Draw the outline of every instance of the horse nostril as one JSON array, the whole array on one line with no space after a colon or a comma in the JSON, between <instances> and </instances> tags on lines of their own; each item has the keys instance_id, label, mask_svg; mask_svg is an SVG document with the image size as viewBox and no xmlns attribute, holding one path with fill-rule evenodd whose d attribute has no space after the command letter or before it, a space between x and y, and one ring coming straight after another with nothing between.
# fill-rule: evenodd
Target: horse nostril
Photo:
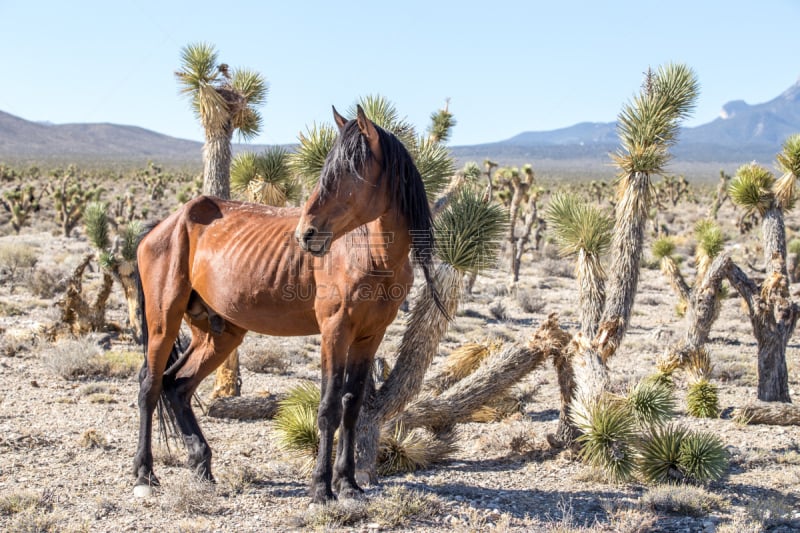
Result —
<instances>
[{"instance_id":1,"label":"horse nostril","mask_svg":"<svg viewBox=\"0 0 800 533\"><path fill-rule=\"evenodd\" d=\"M310 227L303 233L302 238L303 242L308 243L316 234L316 229L312 227Z\"/></svg>"}]
</instances>

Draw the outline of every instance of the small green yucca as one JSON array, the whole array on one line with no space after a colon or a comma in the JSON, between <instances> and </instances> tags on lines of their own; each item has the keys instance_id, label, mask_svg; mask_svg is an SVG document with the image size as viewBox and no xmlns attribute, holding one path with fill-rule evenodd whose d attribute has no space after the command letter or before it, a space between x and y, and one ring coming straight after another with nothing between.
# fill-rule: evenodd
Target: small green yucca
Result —
<instances>
[{"instance_id":1,"label":"small green yucca","mask_svg":"<svg viewBox=\"0 0 800 533\"><path fill-rule=\"evenodd\" d=\"M698 482L706 482L718 480L723 476L728 467L728 454L719 438L711 433L702 432L686 434L680 444L679 455L679 464L687 477Z\"/></svg>"},{"instance_id":2,"label":"small green yucca","mask_svg":"<svg viewBox=\"0 0 800 533\"><path fill-rule=\"evenodd\" d=\"M305 382L290 390L286 398L281 401L275 419L275 426L283 448L304 457L311 458L315 457L319 446L319 435L317 423L317 413L320 401L320 390L316 385L310 382Z\"/></svg>"},{"instance_id":3,"label":"small green yucca","mask_svg":"<svg viewBox=\"0 0 800 533\"><path fill-rule=\"evenodd\" d=\"M687 396L687 413L692 416L700 418L716 418L719 414L718 392L716 385L712 384L706 378L702 378L689 385Z\"/></svg>"},{"instance_id":4,"label":"small green yucca","mask_svg":"<svg viewBox=\"0 0 800 533\"><path fill-rule=\"evenodd\" d=\"M651 252L654 257L659 260L670 257L674 254L676 246L672 239L668 237L661 237L654 241L651 247Z\"/></svg>"},{"instance_id":5,"label":"small green yucca","mask_svg":"<svg viewBox=\"0 0 800 533\"><path fill-rule=\"evenodd\" d=\"M757 211L762 215L770 208L775 197L773 189L775 179L772 173L762 166L753 162L741 166L738 170L729 187L729 193L732 200L735 204L749 211Z\"/></svg>"},{"instance_id":6,"label":"small green yucca","mask_svg":"<svg viewBox=\"0 0 800 533\"><path fill-rule=\"evenodd\" d=\"M680 465L680 456L681 444L688 431L672 424L664 426L653 426L642 442L637 463L638 470L647 481L658 483L668 483L681 481L685 478Z\"/></svg>"},{"instance_id":7,"label":"small green yucca","mask_svg":"<svg viewBox=\"0 0 800 533\"><path fill-rule=\"evenodd\" d=\"M496 262L502 237L506 231L507 215L498 204L484 202L478 194L464 187L454 197L445 209L434 220L436 253L442 261L463 272L477 272L492 266Z\"/></svg>"},{"instance_id":8,"label":"small green yucca","mask_svg":"<svg viewBox=\"0 0 800 533\"><path fill-rule=\"evenodd\" d=\"M627 399L633 415L640 425L663 424L674 415L676 403L672 393L672 386L667 384L660 380L644 380L631 389Z\"/></svg>"},{"instance_id":9,"label":"small green yucca","mask_svg":"<svg viewBox=\"0 0 800 533\"><path fill-rule=\"evenodd\" d=\"M584 432L576 439L582 446L580 455L583 460L593 466L601 469L612 479L616 481L624 481L630 478L635 466L635 454L632 444L636 434L634 421L627 403L606 399L602 399L588 407L587 416L580 420L576 420L577 425Z\"/></svg>"}]
</instances>

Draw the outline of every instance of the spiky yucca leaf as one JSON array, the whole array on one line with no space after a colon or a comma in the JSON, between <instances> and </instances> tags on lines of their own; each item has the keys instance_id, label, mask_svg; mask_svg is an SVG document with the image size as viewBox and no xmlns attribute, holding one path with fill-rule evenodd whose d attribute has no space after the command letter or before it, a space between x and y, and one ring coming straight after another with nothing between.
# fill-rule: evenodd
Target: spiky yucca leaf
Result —
<instances>
[{"instance_id":1,"label":"spiky yucca leaf","mask_svg":"<svg viewBox=\"0 0 800 533\"><path fill-rule=\"evenodd\" d=\"M136 256L139 239L143 231L143 226L140 220L134 220L129 222L122 232L122 244L120 252L122 257L125 261L132 262L136 260Z\"/></svg>"},{"instance_id":2,"label":"spiky yucca leaf","mask_svg":"<svg viewBox=\"0 0 800 533\"><path fill-rule=\"evenodd\" d=\"M788 210L793 207L795 199L795 189L797 180L800 179L800 134L796 134L787 138L783 145L782 150L776 157L779 170L783 172L782 176L778 179L775 186L776 198L782 209Z\"/></svg>"},{"instance_id":3,"label":"spiky yucca leaf","mask_svg":"<svg viewBox=\"0 0 800 533\"><path fill-rule=\"evenodd\" d=\"M432 140L439 143L446 143L450 136L452 129L457 123L452 114L446 108L432 113L430 117L431 121L431 124L428 129L429 134Z\"/></svg>"},{"instance_id":4,"label":"spiky yucca leaf","mask_svg":"<svg viewBox=\"0 0 800 533\"><path fill-rule=\"evenodd\" d=\"M660 67L648 77L647 85L638 96L624 106L618 117L617 128L622 147L613 158L625 176L637 173L652 174L660 174L669 158L668 148L675 142L678 130L678 121L689 115L694 107L699 90L699 85L693 71L683 64L669 64Z\"/></svg>"},{"instance_id":5,"label":"spiky yucca leaf","mask_svg":"<svg viewBox=\"0 0 800 533\"><path fill-rule=\"evenodd\" d=\"M649 382L659 386L665 387L674 390L675 384L672 375L672 371L665 371L659 368L659 371L648 376L644 378L643 382Z\"/></svg>"},{"instance_id":6,"label":"spiky yucca leaf","mask_svg":"<svg viewBox=\"0 0 800 533\"><path fill-rule=\"evenodd\" d=\"M716 222L710 219L702 219L695 224L694 230L698 248L698 257L701 254L713 260L722 250L724 246L725 239L719 226Z\"/></svg>"},{"instance_id":7,"label":"spiky yucca leaf","mask_svg":"<svg viewBox=\"0 0 800 533\"><path fill-rule=\"evenodd\" d=\"M317 415L320 399L320 392L318 387L310 382L304 382L290 390L285 398L280 402L275 418L275 428L278 433L281 446L299 457L307 459L303 470L309 470L317 453L319 445L319 435L317 421Z\"/></svg>"},{"instance_id":8,"label":"spiky yucca leaf","mask_svg":"<svg viewBox=\"0 0 800 533\"><path fill-rule=\"evenodd\" d=\"M109 228L109 223L106 204L101 202L91 202L86 206L83 217L86 233L91 243L100 251L105 251L110 247Z\"/></svg>"},{"instance_id":9,"label":"spiky yucca leaf","mask_svg":"<svg viewBox=\"0 0 800 533\"><path fill-rule=\"evenodd\" d=\"M700 379L689 384L687 395L687 413L691 416L699 418L716 418L719 414L719 404L717 387L706 379Z\"/></svg>"},{"instance_id":10,"label":"spiky yucca leaf","mask_svg":"<svg viewBox=\"0 0 800 533\"><path fill-rule=\"evenodd\" d=\"M716 435L705 432L687 434L683 439L680 445L679 456L679 464L687 477L700 483L715 481L721 478L728 469L728 454L722 442Z\"/></svg>"},{"instance_id":11,"label":"spiky yucca leaf","mask_svg":"<svg viewBox=\"0 0 800 533\"><path fill-rule=\"evenodd\" d=\"M181 93L193 93L199 90L201 86L205 85L216 79L218 72L217 68L218 60L218 56L214 46L208 43L200 42L202 43L192 43L182 48L181 53L181 63L182 69L174 74L182 84Z\"/></svg>"},{"instance_id":12,"label":"spiky yucca leaf","mask_svg":"<svg viewBox=\"0 0 800 533\"><path fill-rule=\"evenodd\" d=\"M676 246L672 238L666 237L660 237L654 241L651 247L651 252L654 257L659 260L670 257L675 253Z\"/></svg>"},{"instance_id":13,"label":"spiky yucca leaf","mask_svg":"<svg viewBox=\"0 0 800 533\"><path fill-rule=\"evenodd\" d=\"M410 151L422 178L428 198L436 198L447 186L455 171L454 161L447 148L430 138L420 138Z\"/></svg>"},{"instance_id":14,"label":"spiky yucca leaf","mask_svg":"<svg viewBox=\"0 0 800 533\"><path fill-rule=\"evenodd\" d=\"M246 197L249 201L278 206L283 206L288 202L298 200L301 190L289 166L289 154L283 147L273 146L261 153L243 152L234 157L231 167L231 188L233 192Z\"/></svg>"},{"instance_id":15,"label":"spiky yucca leaf","mask_svg":"<svg viewBox=\"0 0 800 533\"><path fill-rule=\"evenodd\" d=\"M406 147L412 153L416 142L416 133L412 125L406 120L400 118L397 110L393 103L385 97L381 95L367 95L367 96L359 98L358 102L350 107L347 112L347 116L354 117L357 115L357 105L360 105L369 119L373 121L376 125L394 134Z\"/></svg>"},{"instance_id":16,"label":"spiky yucca leaf","mask_svg":"<svg viewBox=\"0 0 800 533\"><path fill-rule=\"evenodd\" d=\"M321 394L319 386L310 381L304 381L289 390L285 398L280 401L280 406L292 407L293 406L306 407L314 410L318 409L321 399Z\"/></svg>"},{"instance_id":17,"label":"spiky yucca leaf","mask_svg":"<svg viewBox=\"0 0 800 533\"><path fill-rule=\"evenodd\" d=\"M383 432L379 443L378 472L382 475L392 475L397 473L410 472L426 468L436 462L441 461L450 455L455 451L455 447L449 438L441 439L428 431L421 428L416 428L410 431L405 430L402 424L396 424L393 432Z\"/></svg>"},{"instance_id":18,"label":"spiky yucca leaf","mask_svg":"<svg viewBox=\"0 0 800 533\"><path fill-rule=\"evenodd\" d=\"M582 202L575 194L557 193L551 198L545 215L548 222L554 229L554 236L563 255L573 255L582 250L589 254L599 256L607 251L610 244L613 221L594 206Z\"/></svg>"},{"instance_id":19,"label":"spiky yucca leaf","mask_svg":"<svg viewBox=\"0 0 800 533\"><path fill-rule=\"evenodd\" d=\"M576 440L582 445L580 455L585 462L604 471L612 480L623 481L629 479L634 469L635 463L635 453L632 446L635 436L635 424L627 403L606 399L601 399L587 406L574 421L583 432Z\"/></svg>"},{"instance_id":20,"label":"spiky yucca leaf","mask_svg":"<svg viewBox=\"0 0 800 533\"><path fill-rule=\"evenodd\" d=\"M671 425L665 426L653 426L643 440L639 452L639 457L637 463L638 470L647 481L658 483L665 483L678 482L684 480L684 474L680 464L681 444L688 431L679 426Z\"/></svg>"},{"instance_id":21,"label":"spiky yucca leaf","mask_svg":"<svg viewBox=\"0 0 800 533\"><path fill-rule=\"evenodd\" d=\"M627 401L631 408L631 412L640 425L654 425L663 424L673 416L675 412L676 403L672 393L672 387L658 380L651 380L645 379L632 388L627 397Z\"/></svg>"},{"instance_id":22,"label":"spiky yucca leaf","mask_svg":"<svg viewBox=\"0 0 800 533\"><path fill-rule=\"evenodd\" d=\"M476 193L463 187L434 221L436 253L439 258L461 272L478 272L494 265L507 225L507 214L501 207L493 203L487 203Z\"/></svg>"},{"instance_id":23,"label":"spiky yucca leaf","mask_svg":"<svg viewBox=\"0 0 800 533\"><path fill-rule=\"evenodd\" d=\"M304 133L299 133L299 146L296 152L290 156L290 165L293 170L306 184L310 188L316 184L319 178L326 159L335 142L338 133L333 127L327 124L314 124Z\"/></svg>"},{"instance_id":24,"label":"spiky yucca leaf","mask_svg":"<svg viewBox=\"0 0 800 533\"><path fill-rule=\"evenodd\" d=\"M774 199L773 185L775 180L773 174L763 167L755 163L751 162L740 167L729 185L729 194L733 202L748 211L757 211L762 215L770 208Z\"/></svg>"},{"instance_id":25,"label":"spiky yucca leaf","mask_svg":"<svg viewBox=\"0 0 800 533\"><path fill-rule=\"evenodd\" d=\"M260 73L247 69L235 69L231 81L231 87L240 97L244 105L236 106L232 116L232 124L237 130L241 139L248 140L258 134L262 124L261 116L254 107L265 103L269 85Z\"/></svg>"},{"instance_id":26,"label":"spiky yucca leaf","mask_svg":"<svg viewBox=\"0 0 800 533\"><path fill-rule=\"evenodd\" d=\"M472 161L468 161L464 166L461 171L466 181L471 182L477 182L482 176L483 172L476 162Z\"/></svg>"},{"instance_id":27,"label":"spiky yucca leaf","mask_svg":"<svg viewBox=\"0 0 800 533\"><path fill-rule=\"evenodd\" d=\"M444 374L452 378L453 381L459 381L476 370L481 363L490 353L490 347L484 344L476 343L467 343L460 346L451 352L445 362Z\"/></svg>"}]
</instances>

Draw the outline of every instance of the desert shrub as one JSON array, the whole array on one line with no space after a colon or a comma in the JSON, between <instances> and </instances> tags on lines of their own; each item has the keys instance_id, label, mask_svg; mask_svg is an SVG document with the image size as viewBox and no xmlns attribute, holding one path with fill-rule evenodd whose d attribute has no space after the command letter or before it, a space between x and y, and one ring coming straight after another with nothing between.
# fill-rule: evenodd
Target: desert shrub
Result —
<instances>
[{"instance_id":1,"label":"desert shrub","mask_svg":"<svg viewBox=\"0 0 800 533\"><path fill-rule=\"evenodd\" d=\"M647 491L640 499L640 504L643 508L658 512L687 516L698 517L706 516L710 512L723 509L728 503L723 498L698 487L667 485L659 485Z\"/></svg>"},{"instance_id":2,"label":"desert shrub","mask_svg":"<svg viewBox=\"0 0 800 533\"><path fill-rule=\"evenodd\" d=\"M46 353L44 357L44 363L53 373L69 380L95 376L114 377L128 377L133 375L141 365L142 360L141 355L136 352L117 351L103 352L101 348L85 337L76 339L63 339L55 343Z\"/></svg>"},{"instance_id":3,"label":"desert shrub","mask_svg":"<svg viewBox=\"0 0 800 533\"><path fill-rule=\"evenodd\" d=\"M501 321L506 321L509 317L506 307L501 300L497 300L489 306L489 310L491 314L496 320Z\"/></svg>"},{"instance_id":4,"label":"desert shrub","mask_svg":"<svg viewBox=\"0 0 800 533\"><path fill-rule=\"evenodd\" d=\"M50 510L52 507L52 493L46 492L40 494L28 490L9 493L0 496L0 515L4 515L8 516L34 509L45 510Z\"/></svg>"},{"instance_id":5,"label":"desert shrub","mask_svg":"<svg viewBox=\"0 0 800 533\"><path fill-rule=\"evenodd\" d=\"M521 308L527 313L541 313L546 307L546 303L538 294L538 292L531 289L519 289L516 295L517 301Z\"/></svg>"},{"instance_id":6,"label":"desert shrub","mask_svg":"<svg viewBox=\"0 0 800 533\"><path fill-rule=\"evenodd\" d=\"M414 516L429 517L442 511L442 503L433 495L417 491L410 490L404 487L394 486L385 490L376 498L370 500L367 506L370 521L391 529L403 527Z\"/></svg>"},{"instance_id":7,"label":"desert shrub","mask_svg":"<svg viewBox=\"0 0 800 533\"><path fill-rule=\"evenodd\" d=\"M194 515L212 514L219 511L219 507L214 498L214 485L198 477L192 477L186 482L178 483L174 485L159 498L163 511L189 516Z\"/></svg>"},{"instance_id":8,"label":"desert shrub","mask_svg":"<svg viewBox=\"0 0 800 533\"><path fill-rule=\"evenodd\" d=\"M35 295L41 298L45 298L50 299L65 291L66 287L66 275L62 272L57 270L40 268L36 268L26 279L28 289Z\"/></svg>"},{"instance_id":9,"label":"desert shrub","mask_svg":"<svg viewBox=\"0 0 800 533\"><path fill-rule=\"evenodd\" d=\"M83 432L79 440L80 446L87 449L99 448L102 449L107 446L107 439L103 434L94 428L90 428Z\"/></svg>"},{"instance_id":10,"label":"desert shrub","mask_svg":"<svg viewBox=\"0 0 800 533\"><path fill-rule=\"evenodd\" d=\"M548 259L542 260L539 264L542 273L547 276L566 278L574 278L575 276L574 266L571 262L560 259Z\"/></svg>"},{"instance_id":11,"label":"desert shrub","mask_svg":"<svg viewBox=\"0 0 800 533\"><path fill-rule=\"evenodd\" d=\"M249 370L256 373L269 373L282 374L287 371L289 364L286 359L285 351L276 341L270 341L259 346L258 349L250 348L243 352L241 356L242 365Z\"/></svg>"},{"instance_id":12,"label":"desert shrub","mask_svg":"<svg viewBox=\"0 0 800 533\"><path fill-rule=\"evenodd\" d=\"M12 284L12 290L15 283L19 282L36 264L38 260L37 254L35 248L30 245L19 243L13 243L0 245L0 272L6 280Z\"/></svg>"}]
</instances>

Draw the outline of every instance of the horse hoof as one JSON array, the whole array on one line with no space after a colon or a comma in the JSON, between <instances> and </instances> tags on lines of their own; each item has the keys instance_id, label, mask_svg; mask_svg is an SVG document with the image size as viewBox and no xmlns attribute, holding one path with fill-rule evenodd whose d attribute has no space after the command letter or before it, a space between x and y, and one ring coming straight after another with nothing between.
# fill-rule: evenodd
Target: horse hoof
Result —
<instances>
[{"instance_id":1,"label":"horse hoof","mask_svg":"<svg viewBox=\"0 0 800 533\"><path fill-rule=\"evenodd\" d=\"M149 485L136 485L133 490L134 496L138 498L147 498L152 497L155 493L154 488Z\"/></svg>"}]
</instances>

